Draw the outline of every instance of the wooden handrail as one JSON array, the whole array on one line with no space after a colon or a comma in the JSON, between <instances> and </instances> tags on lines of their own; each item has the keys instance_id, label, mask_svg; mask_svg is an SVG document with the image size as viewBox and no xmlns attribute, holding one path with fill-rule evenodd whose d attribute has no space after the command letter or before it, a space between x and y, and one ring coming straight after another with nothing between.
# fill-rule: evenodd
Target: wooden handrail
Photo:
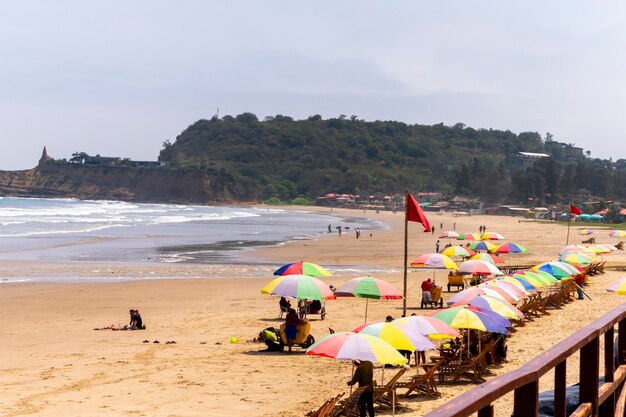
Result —
<instances>
[{"instance_id":1,"label":"wooden handrail","mask_svg":"<svg viewBox=\"0 0 626 417\"><path fill-rule=\"evenodd\" d=\"M496 400L512 391L515 391L514 410L520 410L514 415L536 416L538 411L538 380L552 369L557 368L556 377L562 375L561 384L564 384L565 360L580 350L581 361L585 366L578 365L581 373L581 405L572 416L594 415L597 411L598 406L614 396L615 390L624 383L626 376L626 316L626 302L584 328L573 334L516 370L489 380L458 396L429 413L423 417L467 417L482 410L489 409ZM608 354L613 361L613 351L605 352L605 359L600 370L599 343L601 335L613 339L613 329L618 324L618 366L616 370L609 362ZM612 374L606 377L606 383L598 390L598 374L608 371ZM557 395L564 395L563 387L555 383ZM604 346L612 346L612 341ZM555 403L555 410L560 407ZM623 395L626 390L621 390Z\"/></svg>"}]
</instances>

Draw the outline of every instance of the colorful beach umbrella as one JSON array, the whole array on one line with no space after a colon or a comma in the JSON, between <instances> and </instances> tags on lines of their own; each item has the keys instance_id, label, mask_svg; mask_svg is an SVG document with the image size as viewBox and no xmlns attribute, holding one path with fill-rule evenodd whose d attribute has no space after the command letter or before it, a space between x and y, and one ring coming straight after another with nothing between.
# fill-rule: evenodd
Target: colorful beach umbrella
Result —
<instances>
[{"instance_id":1,"label":"colorful beach umbrella","mask_svg":"<svg viewBox=\"0 0 626 417\"><path fill-rule=\"evenodd\" d=\"M362 333L346 332L341 332L327 335L320 339L306 350L306 354L327 357L339 360L366 360L374 363L406 365L407 359L403 356L391 345L387 342L377 337Z\"/></svg>"},{"instance_id":2,"label":"colorful beach umbrella","mask_svg":"<svg viewBox=\"0 0 626 417\"><path fill-rule=\"evenodd\" d=\"M531 274L526 274L522 271L519 271L511 274L511 276L515 279L526 282L532 285L533 287L537 288L552 285L537 276L529 275Z\"/></svg>"},{"instance_id":3,"label":"colorful beach umbrella","mask_svg":"<svg viewBox=\"0 0 626 417\"><path fill-rule=\"evenodd\" d=\"M403 317L393 320L393 323L401 327L405 327L422 335L435 339L446 339L459 337L460 333L446 323L436 318L428 316L411 316Z\"/></svg>"},{"instance_id":4,"label":"colorful beach umbrella","mask_svg":"<svg viewBox=\"0 0 626 417\"><path fill-rule=\"evenodd\" d=\"M525 253L529 251L526 248L521 245L515 243L509 242L508 242L495 247L497 248L491 252L500 253Z\"/></svg>"},{"instance_id":5,"label":"colorful beach umbrella","mask_svg":"<svg viewBox=\"0 0 626 417\"><path fill-rule=\"evenodd\" d=\"M598 261L598 259L584 254L576 253L572 253L568 254L565 254L560 257L561 261L576 265L586 266Z\"/></svg>"},{"instance_id":6,"label":"colorful beach umbrella","mask_svg":"<svg viewBox=\"0 0 626 417\"><path fill-rule=\"evenodd\" d=\"M626 237L626 231L622 230L614 230L609 233L609 236L621 238Z\"/></svg>"},{"instance_id":7,"label":"colorful beach umbrella","mask_svg":"<svg viewBox=\"0 0 626 417\"><path fill-rule=\"evenodd\" d=\"M456 232L452 231L443 231L439 236L439 238L446 238L450 239L452 238L456 238L460 235Z\"/></svg>"},{"instance_id":8,"label":"colorful beach umbrella","mask_svg":"<svg viewBox=\"0 0 626 417\"><path fill-rule=\"evenodd\" d=\"M512 326L512 323L507 319L493 310L487 308L483 308L472 305L466 305L465 307L471 310L480 312L484 314L493 320L504 328Z\"/></svg>"},{"instance_id":9,"label":"colorful beach umbrella","mask_svg":"<svg viewBox=\"0 0 626 417\"><path fill-rule=\"evenodd\" d=\"M432 316L445 322L455 329L471 329L483 331L502 333L506 334L508 332L504 326L480 311L470 309L464 306L445 309L432 315Z\"/></svg>"},{"instance_id":10,"label":"colorful beach umbrella","mask_svg":"<svg viewBox=\"0 0 626 417\"><path fill-rule=\"evenodd\" d=\"M365 334L378 337L392 345L396 350L419 351L423 351L436 349L435 345L423 335L413 332L406 328L401 327L391 322L378 322L376 323L364 324L354 329L353 332Z\"/></svg>"},{"instance_id":11,"label":"colorful beach umbrella","mask_svg":"<svg viewBox=\"0 0 626 417\"><path fill-rule=\"evenodd\" d=\"M469 258L469 260L480 260L494 264L494 265L505 264L505 261L499 257L490 253L477 253Z\"/></svg>"},{"instance_id":12,"label":"colorful beach umbrella","mask_svg":"<svg viewBox=\"0 0 626 417\"><path fill-rule=\"evenodd\" d=\"M501 280L503 281L512 283L520 287L526 291L531 291L536 289L535 285L532 284L526 280L518 277L514 277L511 275L512 276L507 276L502 278Z\"/></svg>"},{"instance_id":13,"label":"colorful beach umbrella","mask_svg":"<svg viewBox=\"0 0 626 417\"><path fill-rule=\"evenodd\" d=\"M557 261L552 261L536 265L530 269L537 270L543 270L547 272L558 279L569 278L582 272L582 270L571 264L563 262Z\"/></svg>"},{"instance_id":14,"label":"colorful beach umbrella","mask_svg":"<svg viewBox=\"0 0 626 417\"><path fill-rule=\"evenodd\" d=\"M474 241L469 244L470 248L474 250L480 250L489 251L489 252L493 250L497 247L496 245L487 241Z\"/></svg>"},{"instance_id":15,"label":"colorful beach umbrella","mask_svg":"<svg viewBox=\"0 0 626 417\"><path fill-rule=\"evenodd\" d=\"M581 253L589 255L594 255L593 251L586 246L577 244L573 244L565 247L559 252L559 255L563 255L571 253Z\"/></svg>"},{"instance_id":16,"label":"colorful beach umbrella","mask_svg":"<svg viewBox=\"0 0 626 417\"><path fill-rule=\"evenodd\" d=\"M275 271L274 275L282 276L289 275L303 275L315 277L325 276L329 276L332 274L322 267L316 264L307 262L299 261L300 262L289 263L284 265Z\"/></svg>"},{"instance_id":17,"label":"colorful beach umbrella","mask_svg":"<svg viewBox=\"0 0 626 417\"><path fill-rule=\"evenodd\" d=\"M464 258L473 256L476 253L472 250L461 246L449 246L449 247L442 249L440 253L449 257L462 257Z\"/></svg>"},{"instance_id":18,"label":"colorful beach umbrella","mask_svg":"<svg viewBox=\"0 0 626 417\"><path fill-rule=\"evenodd\" d=\"M595 233L595 231L591 229L587 228L585 228L578 231L579 236L580 235L589 235Z\"/></svg>"},{"instance_id":19,"label":"colorful beach umbrella","mask_svg":"<svg viewBox=\"0 0 626 417\"><path fill-rule=\"evenodd\" d=\"M302 275L288 275L275 278L261 290L261 293L281 296L286 298L316 300L324 300L335 299L334 293L330 290L329 286L318 278Z\"/></svg>"},{"instance_id":20,"label":"colorful beach umbrella","mask_svg":"<svg viewBox=\"0 0 626 417\"><path fill-rule=\"evenodd\" d=\"M480 240L481 235L478 233L461 233L457 238L457 240Z\"/></svg>"},{"instance_id":21,"label":"colorful beach umbrella","mask_svg":"<svg viewBox=\"0 0 626 417\"><path fill-rule=\"evenodd\" d=\"M428 254L425 254L418 257L411 262L411 266L416 267L429 267L445 269L452 269L457 270L458 268L454 261L447 256L437 253L432 253Z\"/></svg>"},{"instance_id":22,"label":"colorful beach umbrella","mask_svg":"<svg viewBox=\"0 0 626 417\"><path fill-rule=\"evenodd\" d=\"M626 295L626 278L622 278L610 285L607 289L607 291L611 292L615 292L617 294L622 295Z\"/></svg>"},{"instance_id":23,"label":"colorful beach umbrella","mask_svg":"<svg viewBox=\"0 0 626 417\"><path fill-rule=\"evenodd\" d=\"M485 295L489 295L503 300L510 303L514 303L518 302L521 298L525 296L513 291L506 288L503 288L497 285L489 285L488 282L481 284L477 288L481 288L485 291Z\"/></svg>"},{"instance_id":24,"label":"colorful beach umbrella","mask_svg":"<svg viewBox=\"0 0 626 417\"><path fill-rule=\"evenodd\" d=\"M494 232L486 232L481 235L481 240L505 240L505 237L502 235L498 233Z\"/></svg>"},{"instance_id":25,"label":"colorful beach umbrella","mask_svg":"<svg viewBox=\"0 0 626 417\"><path fill-rule=\"evenodd\" d=\"M480 285L483 286L487 285L492 288L499 292L504 291L512 297L513 301L507 300L512 303L517 301L528 296L528 292L524 289L522 285L517 285L511 282L504 281L500 278L497 278Z\"/></svg>"},{"instance_id":26,"label":"colorful beach umbrella","mask_svg":"<svg viewBox=\"0 0 626 417\"><path fill-rule=\"evenodd\" d=\"M503 273L494 265L488 262L483 261L479 260L469 260L460 264L459 268L459 272L470 274L489 275L503 275Z\"/></svg>"},{"instance_id":27,"label":"colorful beach umbrella","mask_svg":"<svg viewBox=\"0 0 626 417\"><path fill-rule=\"evenodd\" d=\"M339 286L334 293L336 297L353 297L366 298L365 321L367 321L368 303L369 299L402 299L403 297L401 293L387 282L370 276L351 279L340 286Z\"/></svg>"}]
</instances>

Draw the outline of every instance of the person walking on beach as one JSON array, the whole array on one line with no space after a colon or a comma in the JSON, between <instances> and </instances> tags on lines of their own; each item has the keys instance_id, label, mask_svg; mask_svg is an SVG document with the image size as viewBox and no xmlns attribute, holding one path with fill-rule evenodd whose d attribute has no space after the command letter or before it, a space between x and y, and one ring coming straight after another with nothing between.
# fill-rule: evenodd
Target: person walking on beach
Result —
<instances>
[{"instance_id":1,"label":"person walking on beach","mask_svg":"<svg viewBox=\"0 0 626 417\"><path fill-rule=\"evenodd\" d=\"M337 228L339 236L341 236L342 232L342 229L341 225L339 226L337 226Z\"/></svg>"},{"instance_id":2,"label":"person walking on beach","mask_svg":"<svg viewBox=\"0 0 626 417\"><path fill-rule=\"evenodd\" d=\"M331 224L329 224L328 227L328 232L331 233L332 233Z\"/></svg>"},{"instance_id":3,"label":"person walking on beach","mask_svg":"<svg viewBox=\"0 0 626 417\"><path fill-rule=\"evenodd\" d=\"M433 236L435 233L435 226L431 226L431 231Z\"/></svg>"},{"instance_id":4,"label":"person walking on beach","mask_svg":"<svg viewBox=\"0 0 626 417\"><path fill-rule=\"evenodd\" d=\"M358 382L358 387L367 387L365 391L361 395L359 399L359 411L360 417L366 417L366 410L370 417L374 417L373 394L374 389L373 378L373 365L371 361L352 361L357 366L352 379L346 383L351 386Z\"/></svg>"},{"instance_id":5,"label":"person walking on beach","mask_svg":"<svg viewBox=\"0 0 626 417\"><path fill-rule=\"evenodd\" d=\"M360 233L360 228L357 227L355 230L356 239L359 239L361 232Z\"/></svg>"},{"instance_id":6,"label":"person walking on beach","mask_svg":"<svg viewBox=\"0 0 626 417\"><path fill-rule=\"evenodd\" d=\"M440 242L441 241L437 240L435 245L436 247L436 253L439 253L440 243Z\"/></svg>"}]
</instances>

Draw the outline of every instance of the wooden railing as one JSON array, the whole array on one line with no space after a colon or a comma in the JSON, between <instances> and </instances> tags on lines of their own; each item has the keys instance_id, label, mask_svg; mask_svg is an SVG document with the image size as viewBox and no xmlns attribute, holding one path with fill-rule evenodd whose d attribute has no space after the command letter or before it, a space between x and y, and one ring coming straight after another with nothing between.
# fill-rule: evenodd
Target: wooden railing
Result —
<instances>
[{"instance_id":1,"label":"wooden railing","mask_svg":"<svg viewBox=\"0 0 626 417\"><path fill-rule=\"evenodd\" d=\"M491 417L495 416L493 402L514 390L512 412L514 417L528 417L537 416L539 411L539 379L554 368L554 417L566 417L566 359L580 351L579 370L579 393L580 405L570 417L598 416L598 409L602 405L605 417L616 416L623 417L626 404L626 390L620 390L626 379L626 302L594 322L567 338L516 370L492 379L458 396L423 417L468 417L476 413L481 417ZM600 366L600 340L602 336L604 347L603 361L605 381L603 385L599 386ZM617 359L614 355L615 330L617 324Z\"/></svg>"}]
</instances>

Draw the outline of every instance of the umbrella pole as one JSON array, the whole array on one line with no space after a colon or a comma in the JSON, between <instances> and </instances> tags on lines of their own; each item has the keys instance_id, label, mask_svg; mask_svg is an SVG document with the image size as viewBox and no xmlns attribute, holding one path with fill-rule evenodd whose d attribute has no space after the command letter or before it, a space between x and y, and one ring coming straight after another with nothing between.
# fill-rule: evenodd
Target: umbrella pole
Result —
<instances>
[{"instance_id":1,"label":"umbrella pole","mask_svg":"<svg viewBox=\"0 0 626 417\"><path fill-rule=\"evenodd\" d=\"M364 323L367 323L367 318L368 306L368 302L369 298L366 298L366 305L365 314Z\"/></svg>"},{"instance_id":2,"label":"umbrella pole","mask_svg":"<svg viewBox=\"0 0 626 417\"><path fill-rule=\"evenodd\" d=\"M382 376L381 385L384 385L384 373L385 367L383 364L382 372Z\"/></svg>"},{"instance_id":3,"label":"umbrella pole","mask_svg":"<svg viewBox=\"0 0 626 417\"><path fill-rule=\"evenodd\" d=\"M354 373L354 361L352 361L351 381L353 379ZM352 393L352 389L353 385L350 385L350 391L349 395L350 397Z\"/></svg>"},{"instance_id":4,"label":"umbrella pole","mask_svg":"<svg viewBox=\"0 0 626 417\"><path fill-rule=\"evenodd\" d=\"M419 376L419 367L420 361L419 356L417 350L413 353L415 354L416 372L416 376Z\"/></svg>"}]
</instances>

